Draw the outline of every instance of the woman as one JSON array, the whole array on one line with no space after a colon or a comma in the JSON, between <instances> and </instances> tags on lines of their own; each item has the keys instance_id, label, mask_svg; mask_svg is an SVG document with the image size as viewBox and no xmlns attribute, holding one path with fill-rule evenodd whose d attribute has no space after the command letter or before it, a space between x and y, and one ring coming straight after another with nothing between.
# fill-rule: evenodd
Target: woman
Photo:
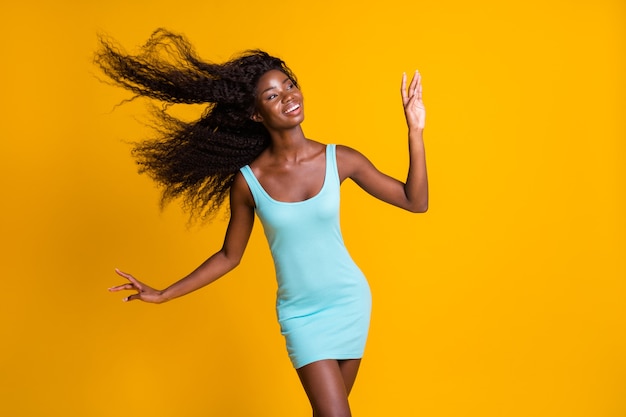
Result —
<instances>
[{"instance_id":1,"label":"woman","mask_svg":"<svg viewBox=\"0 0 626 417\"><path fill-rule=\"evenodd\" d=\"M420 75L416 72L408 88L406 73L402 76L401 93L408 129L410 162L406 182L402 183L378 171L366 157L350 147L323 144L306 138L301 127L304 116L303 97L295 77L284 62L261 51L250 51L222 65L200 61L184 37L158 29L137 57L123 53L104 39L95 61L112 80L138 94L170 103L208 103L208 108L199 120L189 124L173 118L163 110L157 112L160 138L136 145L134 152L142 169L164 187L163 202L181 196L194 215L205 218L218 209L229 196L230 219L222 248L187 276L163 290L154 289L125 272L115 271L129 282L113 287L110 291L131 290L135 292L124 299L161 303L194 291L216 280L237 266L245 250L256 215L261 219L274 259L278 283L277 314L289 355L307 394L315 417L351 416L348 398L359 368L369 327L370 294L366 279L345 250L339 227L339 186L348 177L374 197L412 212L426 212L428 204L428 189L423 136L425 116Z\"/></svg>"}]
</instances>

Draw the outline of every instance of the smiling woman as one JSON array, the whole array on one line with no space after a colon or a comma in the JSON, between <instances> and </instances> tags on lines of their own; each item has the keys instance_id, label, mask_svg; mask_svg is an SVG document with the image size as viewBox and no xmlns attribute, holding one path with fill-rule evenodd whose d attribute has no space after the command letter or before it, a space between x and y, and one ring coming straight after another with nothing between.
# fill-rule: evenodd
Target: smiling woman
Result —
<instances>
[{"instance_id":1,"label":"smiling woman","mask_svg":"<svg viewBox=\"0 0 626 417\"><path fill-rule=\"evenodd\" d=\"M344 244L339 223L340 185L349 178L374 197L412 212L425 212L428 206L428 188L423 137L425 118L420 74L416 72L408 88L406 75L402 76L401 93L408 130L410 162L406 182L401 182L378 171L368 159L356 150L344 146L320 143L305 137L301 124L304 119L303 97L295 77L283 61L262 51L250 51L224 64L207 63L199 59L182 36L158 29L144 47L142 54L131 57L103 39L95 61L112 80L137 94L170 103L206 103L208 108L199 120L189 123L179 121L163 111L157 112L161 138L136 145L135 154L142 169L164 187L163 202L182 196L193 213L205 218L215 212L229 194L230 220L222 248L191 273L163 290L154 289L125 272L116 271L129 282L113 287L111 291L131 290L135 292L124 299L161 303L184 295L210 284L236 267L241 260L252 230L256 213L262 222L275 265L278 285L277 308L278 318L289 356L307 394L315 417L351 416L348 397L357 375L368 334L371 303L370 291L366 278L354 262Z\"/></svg>"},{"instance_id":2,"label":"smiling woman","mask_svg":"<svg viewBox=\"0 0 626 417\"><path fill-rule=\"evenodd\" d=\"M270 70L262 76L259 80L257 89L261 92L257 95L256 104L256 108L253 117L254 121L263 123L277 128L281 126L287 127L291 125L298 125L304 120L303 105L303 98L301 93L292 79L288 77L281 70Z\"/></svg>"}]
</instances>

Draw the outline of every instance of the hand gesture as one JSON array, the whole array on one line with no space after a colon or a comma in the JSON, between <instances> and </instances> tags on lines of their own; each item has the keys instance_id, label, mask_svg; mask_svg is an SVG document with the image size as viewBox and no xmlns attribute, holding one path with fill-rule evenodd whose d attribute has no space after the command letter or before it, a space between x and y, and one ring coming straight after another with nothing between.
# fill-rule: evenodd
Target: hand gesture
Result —
<instances>
[{"instance_id":1,"label":"hand gesture","mask_svg":"<svg viewBox=\"0 0 626 417\"><path fill-rule=\"evenodd\" d=\"M128 279L129 283L124 284L109 288L109 292L115 292L123 290L135 290L137 292L128 296L124 299L125 302L137 299L145 302L154 303L159 303L162 301L161 292L146 285L139 281L130 274L123 272L118 269L114 269L116 273L124 278Z\"/></svg>"},{"instance_id":2,"label":"hand gesture","mask_svg":"<svg viewBox=\"0 0 626 417\"><path fill-rule=\"evenodd\" d=\"M421 77L420 72L416 70L407 92L406 85L407 77L406 73L403 73L401 87L401 92L404 110L407 123L409 130L414 129L424 129L425 125L425 118L426 114L424 105L422 101L422 92Z\"/></svg>"}]
</instances>

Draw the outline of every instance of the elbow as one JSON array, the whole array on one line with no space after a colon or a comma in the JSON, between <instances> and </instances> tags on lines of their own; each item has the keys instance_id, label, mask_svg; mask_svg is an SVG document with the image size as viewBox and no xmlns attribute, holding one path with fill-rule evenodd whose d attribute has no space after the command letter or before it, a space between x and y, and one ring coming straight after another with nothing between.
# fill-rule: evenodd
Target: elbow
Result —
<instances>
[{"instance_id":1,"label":"elbow","mask_svg":"<svg viewBox=\"0 0 626 417\"><path fill-rule=\"evenodd\" d=\"M411 213L427 213L429 206L429 195L427 189L423 189L418 192L413 194L407 193L404 202L401 206Z\"/></svg>"},{"instance_id":2,"label":"elbow","mask_svg":"<svg viewBox=\"0 0 626 417\"><path fill-rule=\"evenodd\" d=\"M227 270L227 271L231 271L241 264L242 256L241 254L232 254L227 251L223 251L223 255L225 262L225 266Z\"/></svg>"},{"instance_id":3,"label":"elbow","mask_svg":"<svg viewBox=\"0 0 626 417\"><path fill-rule=\"evenodd\" d=\"M242 257L237 257L231 261L230 268L232 270L239 266L241 262Z\"/></svg>"},{"instance_id":4,"label":"elbow","mask_svg":"<svg viewBox=\"0 0 626 417\"><path fill-rule=\"evenodd\" d=\"M429 206L428 205L428 201L417 204L410 205L407 209L409 212L418 214L421 213L426 213L428 210Z\"/></svg>"},{"instance_id":5,"label":"elbow","mask_svg":"<svg viewBox=\"0 0 626 417\"><path fill-rule=\"evenodd\" d=\"M240 265L242 257L228 257L227 259L226 268L228 272L232 271L233 270Z\"/></svg>"}]
</instances>

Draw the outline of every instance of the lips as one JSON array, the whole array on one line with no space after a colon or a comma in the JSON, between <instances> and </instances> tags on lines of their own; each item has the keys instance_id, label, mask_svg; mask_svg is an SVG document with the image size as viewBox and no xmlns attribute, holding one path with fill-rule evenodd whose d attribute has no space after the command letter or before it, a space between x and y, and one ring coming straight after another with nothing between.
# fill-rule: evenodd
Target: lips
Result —
<instances>
[{"instance_id":1,"label":"lips","mask_svg":"<svg viewBox=\"0 0 626 417\"><path fill-rule=\"evenodd\" d=\"M301 108L300 104L292 104L286 109L284 111L285 114L289 114Z\"/></svg>"}]
</instances>

